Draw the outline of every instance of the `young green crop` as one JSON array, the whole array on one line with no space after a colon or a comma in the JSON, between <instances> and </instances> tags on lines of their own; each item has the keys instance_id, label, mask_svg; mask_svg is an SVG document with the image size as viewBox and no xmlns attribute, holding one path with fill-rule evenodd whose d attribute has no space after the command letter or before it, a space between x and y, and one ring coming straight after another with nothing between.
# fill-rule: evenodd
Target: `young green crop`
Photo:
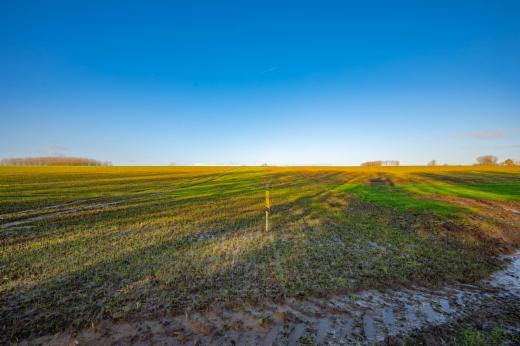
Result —
<instances>
[{"instance_id":1,"label":"young green crop","mask_svg":"<svg viewBox=\"0 0 520 346\"><path fill-rule=\"evenodd\" d=\"M354 168L322 167L44 167L0 167L0 341L6 342L29 336L55 332L71 326L81 326L96 320L137 314L178 312L203 308L220 301L251 300L341 291L350 292L364 288L383 287L388 283L440 285L448 281L474 281L497 269L497 240L466 226L467 220L492 220L479 209L465 204L467 200L483 201L514 209L519 204L520 170L513 168L438 167ZM270 232L264 232L264 186L268 183L271 187Z\"/></svg>"}]
</instances>

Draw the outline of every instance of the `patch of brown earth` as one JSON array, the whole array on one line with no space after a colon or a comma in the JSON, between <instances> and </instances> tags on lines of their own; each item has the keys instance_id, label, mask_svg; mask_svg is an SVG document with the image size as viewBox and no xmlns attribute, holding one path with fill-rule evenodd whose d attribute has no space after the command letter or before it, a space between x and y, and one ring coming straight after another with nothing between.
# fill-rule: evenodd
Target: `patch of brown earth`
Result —
<instances>
[{"instance_id":1,"label":"patch of brown earth","mask_svg":"<svg viewBox=\"0 0 520 346\"><path fill-rule=\"evenodd\" d=\"M520 203L509 201L486 201L460 197L445 197L441 200L457 205L476 210L476 212L472 212L466 213L466 217L464 228L480 239L489 240L495 243L497 249L504 253L510 253L520 246ZM450 230L450 223L446 223L444 227Z\"/></svg>"},{"instance_id":2,"label":"patch of brown earth","mask_svg":"<svg viewBox=\"0 0 520 346\"><path fill-rule=\"evenodd\" d=\"M370 178L368 181L371 185L385 185L394 186L395 184L393 180L389 177L385 175L381 174L378 175L378 176L374 178Z\"/></svg>"}]
</instances>

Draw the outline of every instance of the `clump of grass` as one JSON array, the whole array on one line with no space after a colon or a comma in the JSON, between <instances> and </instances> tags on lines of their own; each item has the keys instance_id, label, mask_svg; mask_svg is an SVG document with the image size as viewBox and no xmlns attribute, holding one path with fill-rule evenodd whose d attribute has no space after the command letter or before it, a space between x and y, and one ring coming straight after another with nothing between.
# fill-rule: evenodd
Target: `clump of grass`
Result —
<instances>
[{"instance_id":1,"label":"clump of grass","mask_svg":"<svg viewBox=\"0 0 520 346\"><path fill-rule=\"evenodd\" d=\"M486 344L480 333L480 332L473 330L464 330L459 337L461 346L486 346Z\"/></svg>"},{"instance_id":2,"label":"clump of grass","mask_svg":"<svg viewBox=\"0 0 520 346\"><path fill-rule=\"evenodd\" d=\"M304 334L298 340L301 345L306 345L311 346L315 345L314 340L312 336L313 335L308 334Z\"/></svg>"},{"instance_id":3,"label":"clump of grass","mask_svg":"<svg viewBox=\"0 0 520 346\"><path fill-rule=\"evenodd\" d=\"M496 325L491 331L486 332L482 332L472 329L466 329L461 332L456 339L456 344L462 346L504 346L504 339L505 335L503 329Z\"/></svg>"}]
</instances>

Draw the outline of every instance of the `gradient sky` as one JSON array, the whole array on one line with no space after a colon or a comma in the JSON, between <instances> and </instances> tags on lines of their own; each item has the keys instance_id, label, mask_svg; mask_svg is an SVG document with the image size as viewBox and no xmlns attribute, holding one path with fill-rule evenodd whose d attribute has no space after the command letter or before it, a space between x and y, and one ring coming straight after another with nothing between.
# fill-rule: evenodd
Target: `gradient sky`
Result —
<instances>
[{"instance_id":1,"label":"gradient sky","mask_svg":"<svg viewBox=\"0 0 520 346\"><path fill-rule=\"evenodd\" d=\"M480 154L496 154L500 159L520 157L520 1L355 1L293 1L207 1L71 1L2 1L0 5L0 157L55 155L85 156L127 165L186 164L317 164L354 165L367 160L396 159L405 164L423 164L434 158L441 163L472 163Z\"/></svg>"}]
</instances>

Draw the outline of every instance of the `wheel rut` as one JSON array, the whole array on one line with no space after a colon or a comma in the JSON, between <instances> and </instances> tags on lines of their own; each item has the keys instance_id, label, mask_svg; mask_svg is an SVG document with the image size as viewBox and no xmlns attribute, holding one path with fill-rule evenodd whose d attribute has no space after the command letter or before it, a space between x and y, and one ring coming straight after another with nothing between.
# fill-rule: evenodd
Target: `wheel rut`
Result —
<instances>
[{"instance_id":1,"label":"wheel rut","mask_svg":"<svg viewBox=\"0 0 520 346\"><path fill-rule=\"evenodd\" d=\"M510 263L506 269L496 272L488 279L474 285L454 285L435 290L418 287L383 291L369 290L350 295L340 295L324 298L290 299L280 302L268 301L257 306L243 305L232 308L216 307L210 311L168 317L127 321L102 321L96 326L75 332L71 331L24 341L25 345L42 344L58 345L74 342L87 345L122 344L154 344L191 345L195 344L212 345L296 345L310 343L321 345L343 345L356 343L366 345L382 343L394 336L404 336L425 328L442 325L469 314L474 314L494 300L497 304L506 304L510 300L520 300L520 251L512 256L504 256Z\"/></svg>"}]
</instances>

